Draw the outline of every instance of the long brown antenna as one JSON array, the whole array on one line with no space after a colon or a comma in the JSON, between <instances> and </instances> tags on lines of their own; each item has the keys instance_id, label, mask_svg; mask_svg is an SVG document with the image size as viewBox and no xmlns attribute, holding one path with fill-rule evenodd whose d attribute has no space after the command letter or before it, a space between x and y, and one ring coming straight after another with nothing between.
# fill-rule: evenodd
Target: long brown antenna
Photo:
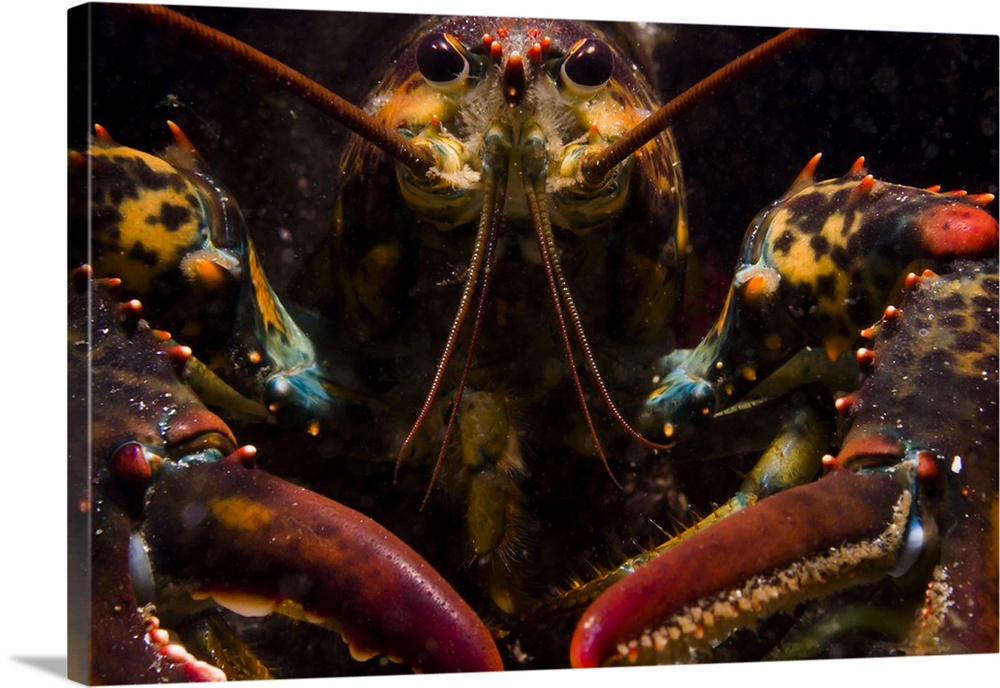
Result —
<instances>
[{"instance_id":1,"label":"long brown antenna","mask_svg":"<svg viewBox=\"0 0 1000 688\"><path fill-rule=\"evenodd\" d=\"M467 384L474 356L476 343L480 334L488 299L490 285L493 271L491 267L495 256L499 232L503 223L502 212L503 201L498 204L494 202L494 215L489 224L490 229L487 238L485 265L482 274L476 313L465 362L457 387L453 393L454 399L431 477L421 505L421 510L426 506L443 462L459 415L461 403ZM505 198L505 182L500 181L504 188L504 192L497 194L498 199Z\"/></svg>"},{"instance_id":2,"label":"long brown antenna","mask_svg":"<svg viewBox=\"0 0 1000 688\"><path fill-rule=\"evenodd\" d=\"M446 343L421 410L398 452L396 463L397 475L398 470L437 398L464 323L478 288L480 295L469 353L462 375L459 389L454 402L454 409L459 406L471 363L472 350L478 335L485 305L484 292L490 281L482 276L490 271L499 230L502 225L507 183L507 159L509 155L509 142L503 137L487 135L483 153L483 207L474 243L474 248L467 271L467 277ZM456 416L453 412L448 422L443 446L437 460L428 493L433 485L451 433Z\"/></svg>"},{"instance_id":3,"label":"long brown antenna","mask_svg":"<svg viewBox=\"0 0 1000 688\"><path fill-rule=\"evenodd\" d=\"M387 127L377 119L296 70L237 39L165 7L156 5L120 5L121 10L143 16L155 24L189 37L212 49L220 50L229 58L258 73L364 138L410 169L415 175L423 175L434 163L429 151L420 148Z\"/></svg>"},{"instance_id":4,"label":"long brown antenna","mask_svg":"<svg viewBox=\"0 0 1000 688\"><path fill-rule=\"evenodd\" d=\"M810 29L788 29L777 36L752 49L700 81L664 105L618 140L600 151L592 154L581 161L581 170L586 184L599 185L612 169L687 113L696 105L769 60L801 44L804 38L818 31Z\"/></svg>"}]
</instances>

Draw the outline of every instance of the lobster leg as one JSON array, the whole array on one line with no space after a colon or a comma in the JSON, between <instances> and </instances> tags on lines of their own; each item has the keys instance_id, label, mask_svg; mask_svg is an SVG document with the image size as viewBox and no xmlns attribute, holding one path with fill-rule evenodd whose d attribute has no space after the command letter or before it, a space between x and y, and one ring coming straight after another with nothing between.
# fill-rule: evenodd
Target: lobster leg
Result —
<instances>
[{"instance_id":1,"label":"lobster leg","mask_svg":"<svg viewBox=\"0 0 1000 688\"><path fill-rule=\"evenodd\" d=\"M747 419L738 414L722 415L726 422L711 426L712 432L700 432L680 446L686 452L678 457L678 450L672 451L673 460L711 458L733 452L733 437L748 436L752 440L761 440L766 431L781 423L779 434L771 438L757 463L746 476L733 496L697 522L664 542L583 583L577 583L569 589L540 602L532 612L579 609L592 602L607 588L665 552L735 513L752 505L766 497L813 480L821 469L822 458L832 442L833 424L827 413L832 404L827 391L816 388L799 390L783 399L752 408L754 431L748 428ZM747 445L746 452L760 447Z\"/></svg>"}]
</instances>

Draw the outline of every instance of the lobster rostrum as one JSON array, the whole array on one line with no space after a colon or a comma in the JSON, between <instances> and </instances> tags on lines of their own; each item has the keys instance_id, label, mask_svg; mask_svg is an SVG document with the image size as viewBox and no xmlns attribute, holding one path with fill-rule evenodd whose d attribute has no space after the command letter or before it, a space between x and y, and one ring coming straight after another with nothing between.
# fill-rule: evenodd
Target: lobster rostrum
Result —
<instances>
[{"instance_id":1,"label":"lobster rostrum","mask_svg":"<svg viewBox=\"0 0 1000 688\"><path fill-rule=\"evenodd\" d=\"M137 302L113 303L87 267L75 271L70 286L70 370L76 389L90 383L92 441L89 455L75 457L72 486L80 506L76 525L91 544L90 681L103 684L143 681L225 679L221 669L196 658L171 639L155 615L186 598L188 606L212 602L253 617L279 611L338 630L359 658L383 653L426 671L502 669L493 638L477 616L429 564L377 523L338 503L270 475L254 465L255 448L237 445L229 428L178 377L188 355L177 346L165 346L141 318Z\"/></svg>"},{"instance_id":2,"label":"lobster rostrum","mask_svg":"<svg viewBox=\"0 0 1000 688\"><path fill-rule=\"evenodd\" d=\"M736 599L742 580L810 562L827 547L844 552L887 538L879 554L845 566L830 586L774 587L783 610L798 606L796 633L815 636L825 593L873 579L879 595L898 552L919 552L911 531L945 532L958 492L913 468L919 461L886 457L812 483L824 454L839 451L831 392L856 387L854 361L835 383L824 364L817 377L805 371L801 356L781 367L797 348L827 345L804 365L856 344L854 331L872 323L908 270L930 266L948 276L957 259L995 255L996 222L974 202L868 180L859 166L842 179L816 184L809 171L753 224L725 312L703 345L667 353L709 329L697 307L717 257L740 243L713 232L710 246L689 230L684 206L700 196L683 192L674 138L661 127L604 171L587 173L589 159L641 129L656 102L631 51L649 36L573 22L466 19L431 22L398 56L363 105L379 124L407 142L399 153L367 124L334 165L335 188L310 177L316 146L307 111L295 103L287 138L308 142L291 166L298 176L290 183L263 182L278 166L266 164L254 179L269 189L266 203L239 187L248 221L175 131L181 155L165 153L171 176L190 180L201 229L170 262L175 273L159 283L194 294L151 307L149 318L191 349L210 372L187 371L199 394L257 446L265 469L374 515L434 563L487 620L509 632L501 642L508 667L564 666L570 641L565 613L608 589L596 604L622 617L633 613L631 585L660 589L668 598L642 628L612 629L592 610L581 623L601 638L573 640L573 664L611 662L613 651L641 661L684 661L735 629L753 628L758 615L743 610L710 633L682 612L704 594ZM213 133L200 99L182 87L163 102L180 121L228 184L242 175L228 166L236 156L249 166L276 155ZM665 538L659 525L727 503L687 534L616 569L639 545ZM944 621L901 649L974 650L985 646L958 636ZM781 531L770 560L751 558L747 520ZM70 160L97 172L109 149L139 159L98 133L90 148ZM120 41L148 20L111 10L98 22ZM465 527L455 546L439 530L455 531L453 507L432 498L428 483L455 497ZM304 188L293 217L270 217L270 198ZM840 260L842 245L864 290L855 293L827 262ZM220 584L239 575L195 561L175 577L217 576ZM918 566L904 580L952 579L956 552L931 575ZM610 563L614 574L552 596L569 581ZM722 549L742 567L727 580L711 582ZM643 404L651 370L671 401ZM954 222L964 222L970 241L939 240ZM328 209L333 231L300 229ZM834 525L819 516L855 507L858 515ZM756 461L743 484L720 476ZM207 96L242 82L230 69ZM720 469L704 459L747 451ZM750 415L769 427L743 438ZM111 276L101 250L94 257L98 274ZM908 600L884 602L889 613L910 608ZM832 224L847 217L857 220L837 236ZM988 261L966 269L971 274L995 272ZM380 59L366 42L355 59ZM197 310L240 314L222 322ZM789 511L797 515L790 527L773 523ZM781 236L781 226L803 238L801 245ZM269 111L266 94L251 120ZM753 174L726 170L754 186ZM668 638L667 652L645 652ZM878 219L885 206L899 223ZM120 566L104 579L121 583ZM153 304L163 288L141 298ZM694 390L675 381L698 379ZM221 336L203 336L223 324Z\"/></svg>"}]
</instances>

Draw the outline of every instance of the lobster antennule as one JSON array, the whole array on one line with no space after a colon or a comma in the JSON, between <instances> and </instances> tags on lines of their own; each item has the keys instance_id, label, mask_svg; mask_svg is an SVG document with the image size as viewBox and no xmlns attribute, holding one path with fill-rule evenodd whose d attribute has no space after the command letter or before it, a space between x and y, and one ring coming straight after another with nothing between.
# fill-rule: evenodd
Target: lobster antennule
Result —
<instances>
[{"instance_id":1,"label":"lobster antennule","mask_svg":"<svg viewBox=\"0 0 1000 688\"><path fill-rule=\"evenodd\" d=\"M500 228L503 222L502 209L506 200L507 166L510 145L505 135L500 134L489 137L493 145L487 146L484 154L487 158L486 170L490 173L484 175L486 192L483 199L483 207L474 243L474 250L469 262L467 277L443 351L436 368L431 385L419 414L398 451L396 465L397 474L408 449L412 444L436 400L463 326L477 291L479 295L478 304L469 351L459 385L464 389L474 350L474 346L485 307L485 292L489 285L490 265L493 260ZM429 494L444 456L456 416L452 412L425 499ZM457 410L461 392L461 388L454 406Z\"/></svg>"}]
</instances>

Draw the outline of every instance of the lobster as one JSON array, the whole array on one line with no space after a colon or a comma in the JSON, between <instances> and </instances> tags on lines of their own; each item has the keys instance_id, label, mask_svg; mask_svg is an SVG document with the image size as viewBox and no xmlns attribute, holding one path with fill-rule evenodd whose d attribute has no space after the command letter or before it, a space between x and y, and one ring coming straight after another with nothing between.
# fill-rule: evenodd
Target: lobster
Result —
<instances>
[{"instance_id":1,"label":"lobster","mask_svg":"<svg viewBox=\"0 0 1000 688\"><path fill-rule=\"evenodd\" d=\"M536 647L526 655L520 641L561 627L560 615L524 618L524 610L598 562L621 561L636 542L662 538L656 521L685 520L693 498L701 510L741 489L729 481L699 477L719 470L706 461L677 467L668 461L693 445L648 450L600 416L589 429L582 410L588 407L568 371L576 366L551 317L545 321L552 332L521 324L536 309L534 293L552 291L531 256L562 253L574 256L565 269L584 324L594 354L626 421L638 420L642 397L650 390L646 368L678 346L691 346L711 320L690 301L705 287L704 272L718 270L716 252L735 251L739 242L720 228L739 226L752 211L734 221L720 220L711 245L694 230L688 240L685 203L694 218L703 185L686 195L669 175L680 168L663 151L676 145L664 134L634 163L637 197L620 216L645 229L632 236L587 226L576 198L559 208L572 233L557 236L556 249L532 249L512 230L479 277L469 268L469 232L438 233L436 225L463 224L470 215L450 216L366 143L352 142L337 168L344 178L336 194L312 182L315 119L299 103L292 106L297 121L289 136L307 149L294 161L295 183L269 182L279 166L271 165L255 178L271 191L309 195L290 204L299 219L278 218L283 229L266 237L251 229L266 271L289 314L313 339L327 394L354 388L362 393L343 398L362 423L332 423L313 434L276 431L274 422L240 418L241 432L261 446L294 444L305 448L299 461L287 465L273 450L260 453L267 469L307 483L330 496L377 512L403 538L421 543L421 554L485 593L487 614L512 631L507 665L563 666L566 647ZM489 336L461 335L445 351L441 387L431 381L449 325L438 314L451 311L469 284L490 294L481 297ZM226 141L211 142L213 175L235 189L252 228L271 219L269 205L251 200L260 192L251 185L236 189ZM432 497L428 482L469 503L463 518L488 524L484 531L468 531L456 548L426 535L432 524L451 529L450 510ZM400 55L370 107L410 92L419 94L419 50ZM388 122L443 147L456 122L421 120L402 100ZM197 87L159 101L190 130L217 126L205 118L207 97L191 97ZM469 20L453 20L424 33L428 52L464 52L452 39ZM709 543L724 536L732 515L699 529L689 540ZM94 26L123 38L135 18L109 15ZM614 71L619 97L646 108L635 84ZM244 155L254 147L246 141L233 146L242 151L240 168L271 160L272 154ZM758 186L763 176L744 171L737 160L723 171ZM786 490L793 495L817 493L832 483L821 481ZM595 269L603 275L630 274L630 280L587 283ZM314 216L334 216L332 237L322 225L308 229ZM509 356L518 343L546 365ZM725 413L710 414L707 436L727 422ZM118 140L139 141L116 122L108 125ZM400 205L386 204L382 199L396 197L396 175L405 180ZM836 34L814 40L839 45L859 38ZM413 459L446 467L430 477ZM309 255L312 271L302 280L294 275ZM782 497L757 490L760 507ZM430 206L429 216L413 223L411 211ZM399 464L389 477L372 460ZM608 28L605 44L620 46L615 28ZM646 442L662 443L661 421ZM385 59L378 51L359 51L364 59ZM520 163L530 168L531 149L523 148ZM516 226L519 214L511 209L504 221ZM686 160L686 179L700 179ZM464 355L469 375L455 370ZM392 493L396 499L374 499L378 491ZM790 417L787 405L775 411L782 419ZM910 175L889 169L888 176L903 179ZM559 487L580 483L574 495ZM510 78L516 107L517 76ZM970 189L992 182L968 180ZM659 262L662 273L642 267ZM361 434L345 438L345 426ZM307 307L293 306L286 293ZM391 27L392 17L375 19Z\"/></svg>"}]
</instances>

